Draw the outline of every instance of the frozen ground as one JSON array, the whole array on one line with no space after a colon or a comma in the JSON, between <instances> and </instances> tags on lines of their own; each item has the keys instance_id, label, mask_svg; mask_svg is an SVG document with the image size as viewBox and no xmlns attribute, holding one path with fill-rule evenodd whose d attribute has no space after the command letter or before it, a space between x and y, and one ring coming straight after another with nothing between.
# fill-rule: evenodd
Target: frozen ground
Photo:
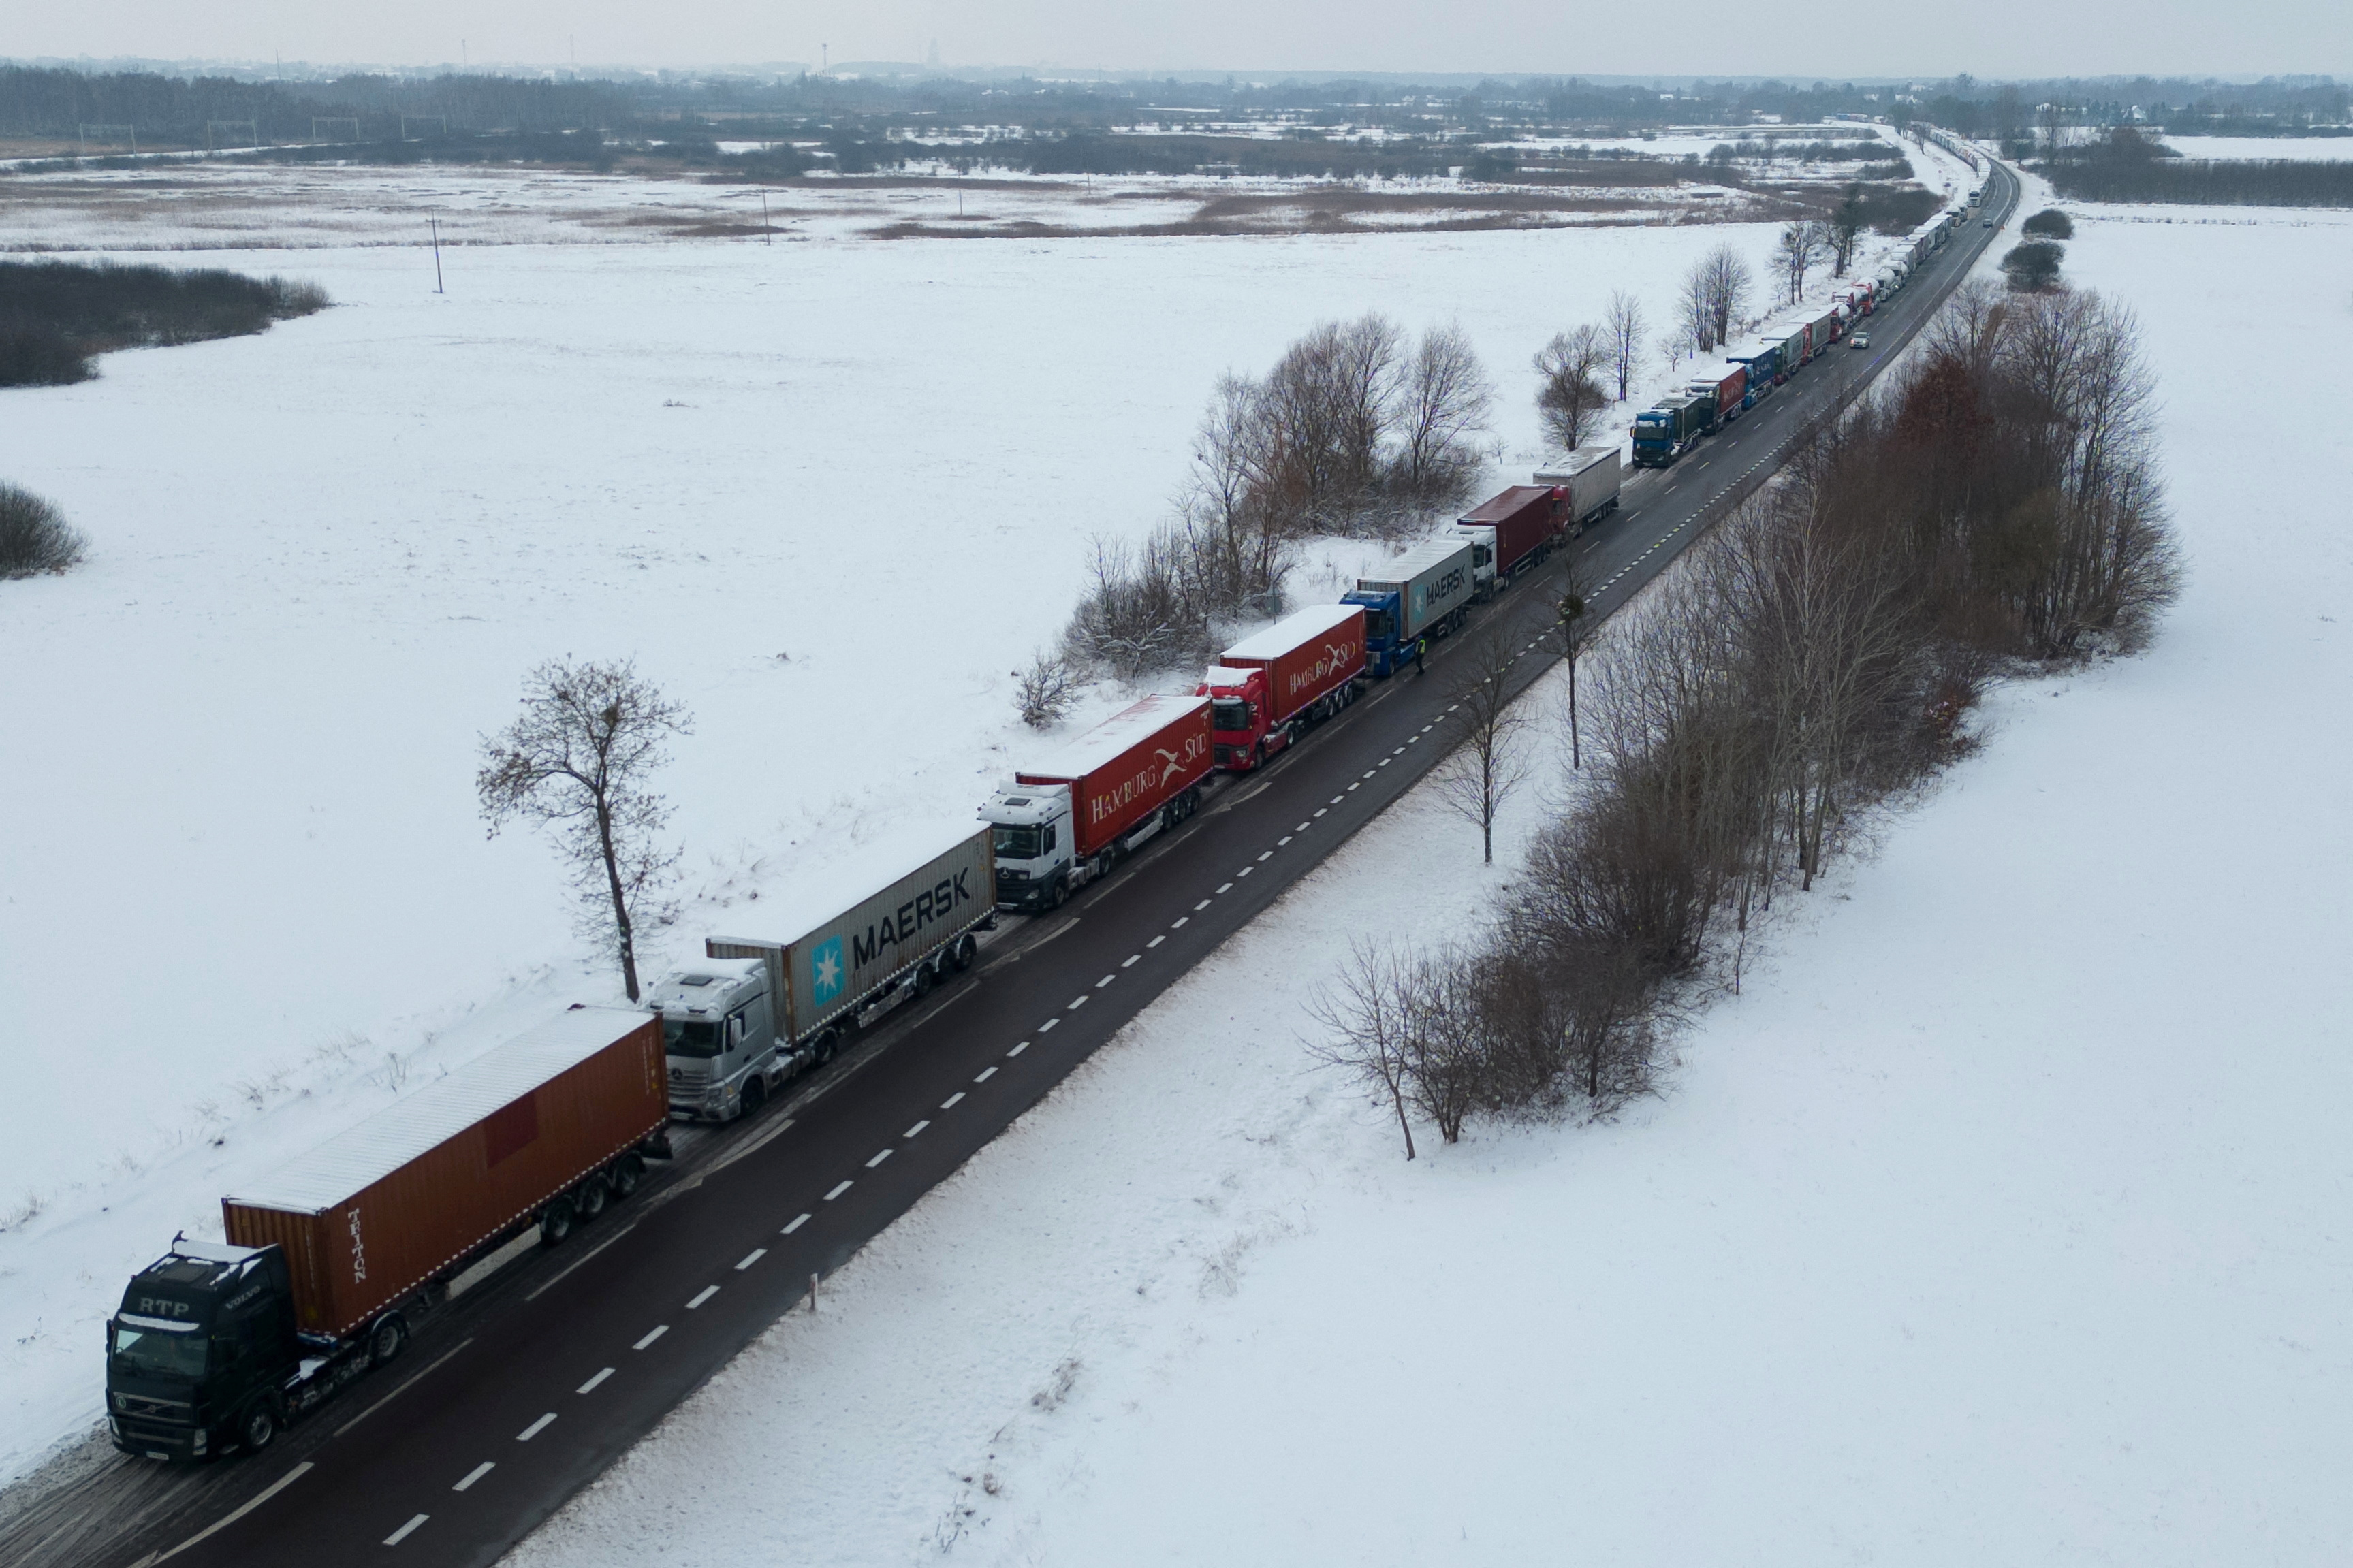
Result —
<instances>
[{"instance_id":1,"label":"frozen ground","mask_svg":"<svg viewBox=\"0 0 2353 1568\"><path fill-rule=\"evenodd\" d=\"M2069 272L2132 303L2147 322L2189 572L2187 595L2146 658L2013 685L1989 704L1983 750L1812 896L1789 900L1745 995L1716 1006L1686 1041L1670 1094L1609 1126L1476 1135L1406 1165L1384 1114L1306 1067L1304 994L1373 908L1398 915L1396 865L1417 867L1424 935L1449 931L1482 894L1472 831L1419 798L1377 825L831 1281L819 1315L788 1320L513 1557L527 1568L737 1562L1093 1563L1757 1563L2334 1564L2353 1531L2341 1459L2353 1445L2353 1146L2344 1138L2353 857L2340 714L2353 693L2353 559L2336 494L2353 441L2324 418L2268 425L2261 461L2212 460L2276 384L2320 384L2353 347L2339 235L2301 225L2156 227L2090 222L2069 250ZM2294 335L2268 333L2274 293L2326 301ZM2272 344L2261 357L2204 353L2216 333Z\"/></svg>"},{"instance_id":2,"label":"frozen ground","mask_svg":"<svg viewBox=\"0 0 2353 1568\"><path fill-rule=\"evenodd\" d=\"M2353 137L2336 138L2319 137L2291 138L2183 136L2168 134L2161 139L2184 157L2193 159L2335 161L2353 160Z\"/></svg>"},{"instance_id":3,"label":"frozen ground","mask_svg":"<svg viewBox=\"0 0 2353 1568\"><path fill-rule=\"evenodd\" d=\"M1079 590L1092 535L1134 536L1162 515L1216 375L1261 369L1314 321L1380 308L1413 329L1459 319L1498 380L1499 480L1537 465L1530 354L1556 330L1598 317L1612 289L1636 291L1659 325L1693 257L1727 237L1762 262L1771 231L1738 226L1250 239L479 245L450 249L439 296L428 253L347 235L333 247L224 252L206 261L319 279L337 307L254 338L107 356L94 383L0 394L0 475L55 499L93 541L90 563L68 576L0 584L0 656L18 749L0 785L0 1044L12 1073L0 1142L0 1478L97 1417L96 1327L129 1274L177 1230L212 1231L217 1194L567 1001L616 989L572 934L547 849L527 833L485 843L471 794L477 737L509 719L525 670L543 658L632 656L698 718L669 773L691 905L647 967L716 927L759 931L777 897L910 826L966 820L1028 737L1013 723L1008 671L1057 633ZM1350 543L1316 551L1295 589L1325 598L1380 552ZM277 233L315 207L302 174ZM1653 361L1632 405L1657 395L1671 368Z\"/></svg>"}]
</instances>

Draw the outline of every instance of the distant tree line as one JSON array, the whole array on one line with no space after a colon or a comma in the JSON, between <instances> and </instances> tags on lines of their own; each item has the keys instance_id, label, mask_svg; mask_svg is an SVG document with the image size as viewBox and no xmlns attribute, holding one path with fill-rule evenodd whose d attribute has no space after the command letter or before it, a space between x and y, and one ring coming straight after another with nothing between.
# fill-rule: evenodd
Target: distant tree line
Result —
<instances>
[{"instance_id":1,"label":"distant tree line","mask_svg":"<svg viewBox=\"0 0 2353 1568\"><path fill-rule=\"evenodd\" d=\"M1370 1087L1397 1116L1410 1158L1417 1116L1451 1142L1470 1121L1603 1114L1650 1088L1681 1008L1712 984L1739 984L1753 920L1779 895L1810 888L1862 810L1916 783L1967 748L1962 719L2000 668L2139 647L2179 588L2179 556L2156 473L2150 377L2131 314L2089 292L2009 296L1976 284L1937 317L1899 386L1813 439L1784 476L1733 514L1598 639L1582 743L1587 763L1479 933L1441 948L1362 942L1320 996L1317 1054ZM1491 665L1474 660L1456 714L1454 787L1491 772L1473 732Z\"/></svg>"},{"instance_id":2,"label":"distant tree line","mask_svg":"<svg viewBox=\"0 0 2353 1568\"><path fill-rule=\"evenodd\" d=\"M2056 163L2045 171L2055 190L2064 198L2087 202L2353 207L2353 162L2235 160L2150 159L2134 162L2110 161Z\"/></svg>"},{"instance_id":3,"label":"distant tree line","mask_svg":"<svg viewBox=\"0 0 2353 1568\"><path fill-rule=\"evenodd\" d=\"M36 260L0 262L0 386L61 384L85 380L94 374L88 361L99 353L126 347L173 345L263 331L274 321L300 317L326 307L328 298L317 286L276 277L256 278L221 268L180 269L142 265Z\"/></svg>"}]
</instances>

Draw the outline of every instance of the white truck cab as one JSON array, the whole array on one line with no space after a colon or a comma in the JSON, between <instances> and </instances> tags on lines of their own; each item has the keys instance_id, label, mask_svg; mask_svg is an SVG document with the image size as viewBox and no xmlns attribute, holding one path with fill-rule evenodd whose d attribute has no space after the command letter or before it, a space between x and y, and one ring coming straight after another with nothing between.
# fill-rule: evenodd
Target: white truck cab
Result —
<instances>
[{"instance_id":1,"label":"white truck cab","mask_svg":"<svg viewBox=\"0 0 2353 1568\"><path fill-rule=\"evenodd\" d=\"M1451 533L1471 542L1472 553L1473 600L1483 603L1493 599L1496 592L1498 571L1496 563L1497 533L1495 527L1480 524L1456 523Z\"/></svg>"},{"instance_id":2,"label":"white truck cab","mask_svg":"<svg viewBox=\"0 0 2353 1568\"><path fill-rule=\"evenodd\" d=\"M671 1111L702 1121L724 1122L758 1109L797 1064L781 1049L765 964L756 958L702 958L687 962L663 974L647 993L645 1006L661 1017Z\"/></svg>"},{"instance_id":3,"label":"white truck cab","mask_svg":"<svg viewBox=\"0 0 2353 1568\"><path fill-rule=\"evenodd\" d=\"M1029 785L1014 780L999 787L978 814L991 826L998 906L1032 910L1054 908L1087 879L1074 862L1076 836L1073 830L1071 787L1063 784Z\"/></svg>"}]
</instances>

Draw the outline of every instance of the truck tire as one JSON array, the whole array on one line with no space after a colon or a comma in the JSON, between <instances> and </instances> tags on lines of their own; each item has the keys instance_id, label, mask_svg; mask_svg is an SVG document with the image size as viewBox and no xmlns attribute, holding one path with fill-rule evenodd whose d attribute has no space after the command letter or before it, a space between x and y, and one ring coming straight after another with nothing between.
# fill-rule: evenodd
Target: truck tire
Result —
<instances>
[{"instance_id":1,"label":"truck tire","mask_svg":"<svg viewBox=\"0 0 2353 1568\"><path fill-rule=\"evenodd\" d=\"M608 1184L613 1195L617 1200L624 1200L632 1195L642 1180L644 1166L641 1157L633 1153L624 1156L611 1166L608 1175Z\"/></svg>"},{"instance_id":2,"label":"truck tire","mask_svg":"<svg viewBox=\"0 0 2353 1568\"><path fill-rule=\"evenodd\" d=\"M237 1426L241 1445L247 1454L255 1454L269 1447L279 1431L277 1419L267 1400L258 1400L245 1414Z\"/></svg>"},{"instance_id":3,"label":"truck tire","mask_svg":"<svg viewBox=\"0 0 2353 1568\"><path fill-rule=\"evenodd\" d=\"M408 1332L404 1320L396 1312L384 1314L371 1329L368 1342L371 1365L380 1366L398 1358L406 1342Z\"/></svg>"},{"instance_id":4,"label":"truck tire","mask_svg":"<svg viewBox=\"0 0 2353 1568\"><path fill-rule=\"evenodd\" d=\"M934 963L927 961L917 964L913 976L912 986L913 995L918 998L927 995L934 988L938 977Z\"/></svg>"},{"instance_id":5,"label":"truck tire","mask_svg":"<svg viewBox=\"0 0 2353 1568\"><path fill-rule=\"evenodd\" d=\"M559 1247L571 1234L576 1217L570 1199L558 1197L543 1211L540 1221L542 1245L546 1247Z\"/></svg>"},{"instance_id":6,"label":"truck tire","mask_svg":"<svg viewBox=\"0 0 2353 1568\"><path fill-rule=\"evenodd\" d=\"M976 942L973 936L967 933L958 939L950 952L950 959L955 969L960 973L969 971L976 957Z\"/></svg>"},{"instance_id":7,"label":"truck tire","mask_svg":"<svg viewBox=\"0 0 2353 1568\"><path fill-rule=\"evenodd\" d=\"M744 1084L741 1091L739 1117L749 1118L754 1115L764 1107L766 1095L765 1083L758 1075L754 1074ZM584 1209L584 1217L592 1217L586 1214Z\"/></svg>"},{"instance_id":8,"label":"truck tire","mask_svg":"<svg viewBox=\"0 0 2353 1568\"><path fill-rule=\"evenodd\" d=\"M839 1047L840 1038L839 1030L828 1027L819 1035L815 1044L813 1055L814 1066L821 1068L834 1060Z\"/></svg>"},{"instance_id":9,"label":"truck tire","mask_svg":"<svg viewBox=\"0 0 2353 1568\"><path fill-rule=\"evenodd\" d=\"M1064 875L1057 874L1051 885L1047 907L1050 910L1060 909L1067 899L1069 892L1068 879Z\"/></svg>"},{"instance_id":10,"label":"truck tire","mask_svg":"<svg viewBox=\"0 0 2353 1568\"><path fill-rule=\"evenodd\" d=\"M594 1219L604 1211L609 1194L602 1173L591 1177L576 1189L575 1201L577 1216L584 1223Z\"/></svg>"}]
</instances>

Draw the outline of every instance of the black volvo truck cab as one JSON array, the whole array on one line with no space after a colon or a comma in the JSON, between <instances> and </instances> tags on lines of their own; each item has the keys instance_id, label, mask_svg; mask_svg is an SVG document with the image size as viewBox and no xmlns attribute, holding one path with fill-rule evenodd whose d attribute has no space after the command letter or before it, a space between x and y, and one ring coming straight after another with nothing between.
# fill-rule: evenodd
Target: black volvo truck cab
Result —
<instances>
[{"instance_id":1,"label":"black volvo truck cab","mask_svg":"<svg viewBox=\"0 0 2353 1568\"><path fill-rule=\"evenodd\" d=\"M107 1393L111 1432L117 1449L148 1458L186 1460L268 1446L286 1418L289 1383L307 1381L305 1359L322 1364L332 1356L332 1343L313 1349L297 1333L288 1263L279 1247L258 1248L175 1240L171 1251L132 1279L116 1315L107 1325Z\"/></svg>"}]
</instances>

